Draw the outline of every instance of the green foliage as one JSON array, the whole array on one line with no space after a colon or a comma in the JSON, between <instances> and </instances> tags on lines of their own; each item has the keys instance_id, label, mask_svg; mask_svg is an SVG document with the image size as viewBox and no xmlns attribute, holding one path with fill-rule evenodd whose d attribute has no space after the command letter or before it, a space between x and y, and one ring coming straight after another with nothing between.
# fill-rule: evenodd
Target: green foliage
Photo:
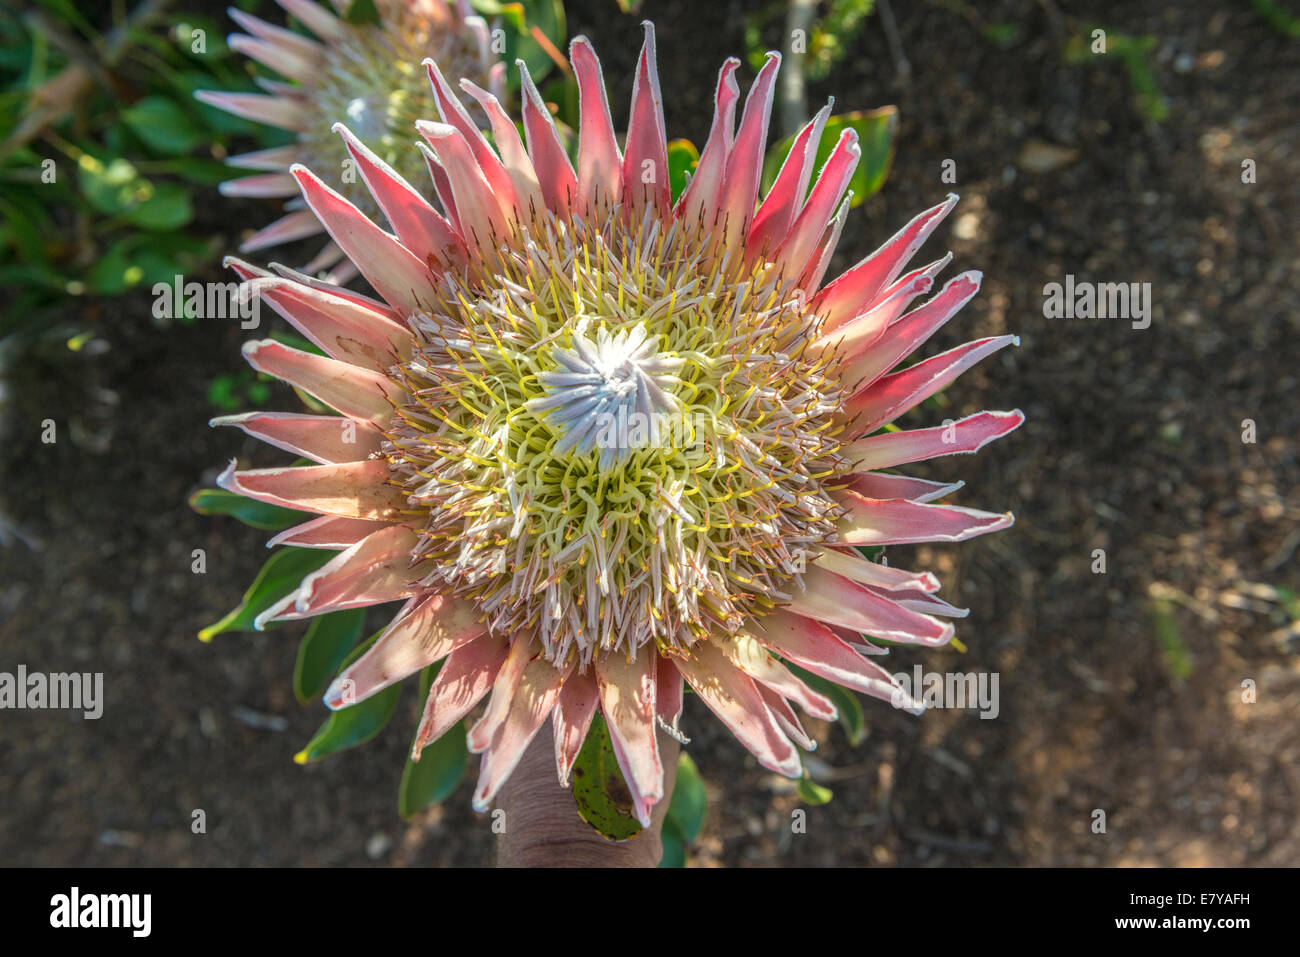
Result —
<instances>
[{"instance_id":1,"label":"green foliage","mask_svg":"<svg viewBox=\"0 0 1300 957\"><path fill-rule=\"evenodd\" d=\"M294 756L294 762L301 764L317 761L337 752L363 744L372 739L386 726L397 706L402 686L399 682L360 702L332 712L305 747ZM341 666L340 673L361 657L381 635L382 631L372 636L350 653Z\"/></svg>"},{"instance_id":2,"label":"green foliage","mask_svg":"<svg viewBox=\"0 0 1300 957\"><path fill-rule=\"evenodd\" d=\"M345 22L355 25L380 25L381 17L374 0L353 0L346 9L343 16Z\"/></svg>"},{"instance_id":3,"label":"green foliage","mask_svg":"<svg viewBox=\"0 0 1300 957\"><path fill-rule=\"evenodd\" d=\"M1090 27L1068 40L1064 54L1067 62L1078 64L1093 62L1109 55L1115 56L1124 66L1134 89L1135 101L1141 113L1153 123L1160 124L1168 115L1168 104L1159 87L1151 57L1159 42L1157 37L1149 35L1135 36L1103 30L1105 53L1093 52L1098 40L1094 35L1102 28Z\"/></svg>"},{"instance_id":4,"label":"green foliage","mask_svg":"<svg viewBox=\"0 0 1300 957\"><path fill-rule=\"evenodd\" d=\"M829 789L814 782L806 773L797 781L796 791L801 801L811 806L820 806L829 803L833 796L833 792Z\"/></svg>"},{"instance_id":5,"label":"green foliage","mask_svg":"<svg viewBox=\"0 0 1300 957\"><path fill-rule=\"evenodd\" d=\"M512 66L517 58L524 61L534 81L538 83L557 66L556 55L563 59L566 43L566 23L562 0L515 0L511 2L496 0L472 0L473 7L489 21L497 20L504 32L505 49L501 59ZM519 85L518 71L512 68L507 71L508 82L513 92Z\"/></svg>"},{"instance_id":6,"label":"green foliage","mask_svg":"<svg viewBox=\"0 0 1300 957\"><path fill-rule=\"evenodd\" d=\"M821 80L843 59L858 37L874 7L874 0L830 0L817 6L824 13L811 21L807 31L805 57L803 63L804 76L811 81ZM765 31L778 25L784 30L788 3L780 2L766 6L746 19L744 30L746 57L751 67L757 70L763 65L768 46L764 42Z\"/></svg>"},{"instance_id":7,"label":"green foliage","mask_svg":"<svg viewBox=\"0 0 1300 957\"><path fill-rule=\"evenodd\" d=\"M189 497L189 505L198 513L204 515L229 515L252 527L269 531L278 531L304 520L303 513L293 510L265 503L221 489L202 489Z\"/></svg>"},{"instance_id":8,"label":"green foliage","mask_svg":"<svg viewBox=\"0 0 1300 957\"><path fill-rule=\"evenodd\" d=\"M212 405L223 412L232 413L252 407L264 405L271 395L270 386L265 377L245 367L234 372L214 378L209 386L207 399Z\"/></svg>"},{"instance_id":9,"label":"green foliage","mask_svg":"<svg viewBox=\"0 0 1300 957\"><path fill-rule=\"evenodd\" d=\"M1257 13L1274 29L1282 35L1293 38L1300 38L1300 14L1294 12L1281 0L1251 0Z\"/></svg>"},{"instance_id":10,"label":"green foliage","mask_svg":"<svg viewBox=\"0 0 1300 957\"><path fill-rule=\"evenodd\" d=\"M254 631L254 621L257 616L296 589L306 575L319 568L335 555L332 551L316 549L284 548L275 552L262 568L245 594L240 604L217 622L199 631L200 640L207 642L219 634L234 631Z\"/></svg>"},{"instance_id":11,"label":"green foliage","mask_svg":"<svg viewBox=\"0 0 1300 957\"><path fill-rule=\"evenodd\" d=\"M857 133L862 154L849 185L853 193L850 203L851 207L859 206L883 186L892 163L897 122L897 109L893 105L869 111L858 111L829 117L819 144L814 169L820 170L833 151L844 130L851 129ZM790 137L775 143L766 154L763 169L763 188L767 191L775 180L796 138Z\"/></svg>"},{"instance_id":12,"label":"green foliage","mask_svg":"<svg viewBox=\"0 0 1300 957\"><path fill-rule=\"evenodd\" d=\"M688 175L692 175L699 161L699 152L691 141L684 139L671 140L667 145L671 193L674 203L680 196L688 183Z\"/></svg>"},{"instance_id":13,"label":"green foliage","mask_svg":"<svg viewBox=\"0 0 1300 957\"><path fill-rule=\"evenodd\" d=\"M347 609L318 616L313 619L299 645L293 678L294 693L299 702L305 704L321 696L332 677L361 639L365 621L365 609Z\"/></svg>"},{"instance_id":14,"label":"green foliage","mask_svg":"<svg viewBox=\"0 0 1300 957\"><path fill-rule=\"evenodd\" d=\"M1160 648L1162 660L1167 670L1176 683L1180 683L1190 677L1193 671L1193 661L1174 616L1172 604L1164 599L1154 599L1150 604L1150 611L1155 637Z\"/></svg>"},{"instance_id":15,"label":"green foliage","mask_svg":"<svg viewBox=\"0 0 1300 957\"><path fill-rule=\"evenodd\" d=\"M679 756L676 783L662 830L663 855L659 866L663 868L684 867L686 862L686 846L696 839L703 824L707 809L707 794L697 767L688 754L683 751Z\"/></svg>"},{"instance_id":16,"label":"green foliage","mask_svg":"<svg viewBox=\"0 0 1300 957\"><path fill-rule=\"evenodd\" d=\"M138 3L82 6L65 0L39 0L21 17L7 7L0 15L0 281L16 292L0 319L0 337L66 334L67 295L113 296L213 265L222 251L213 237L194 229L195 212L215 183L229 177L221 162L236 137L254 137L253 148L272 145L286 137L193 100L195 89L253 90L252 77L222 39L231 25L216 18L190 14L169 18Z\"/></svg>"}]
</instances>

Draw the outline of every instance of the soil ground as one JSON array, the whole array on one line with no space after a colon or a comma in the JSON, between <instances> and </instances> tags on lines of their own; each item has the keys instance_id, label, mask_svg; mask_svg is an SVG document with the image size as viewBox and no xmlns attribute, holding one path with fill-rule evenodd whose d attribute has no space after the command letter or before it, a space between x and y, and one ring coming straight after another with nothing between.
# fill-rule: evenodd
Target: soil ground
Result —
<instances>
[{"instance_id":1,"label":"soil ground","mask_svg":"<svg viewBox=\"0 0 1300 957\"><path fill-rule=\"evenodd\" d=\"M892 3L896 43L878 14L809 99L852 110L896 102L901 117L894 168L883 190L849 218L836 269L855 261L952 188L963 201L928 250L985 273L983 292L927 349L927 355L979 336L1019 333L1022 345L985 362L947 391L945 415L1022 407L1028 424L981 454L936 462L917 473L966 481L957 502L1017 514L1014 529L960 545L890 550L891 564L935 570L951 600L972 609L957 631L968 652L898 653L897 668L998 673L1000 714L936 710L919 719L867 701L867 738L852 748L838 727L819 727L818 775L835 793L830 805L809 809L807 834L790 834L790 788L762 770L694 699L685 722L713 800L695 865L1294 865L1300 862L1300 656L1289 590L1300 592L1297 365L1300 54L1244 3L1114 4L1013 0ZM0 670L105 671L107 705L99 722L56 712L7 712L0 724L0 861L37 865L483 865L493 858L489 821L470 811L468 789L410 823L396 816L396 789L417 703L408 691L398 720L372 744L304 769L290 759L322 720L319 707L301 708L290 693L296 630L195 641L196 630L226 612L266 557L262 532L192 514L184 500L234 454L266 464L274 458L206 426L210 380L238 367L241 330L220 321L159 330L146 294L110 302L73 302L111 350L90 360L29 355L14 371L3 436L2 508L30 540L0 549ZM641 13L656 21L670 135L705 141L720 60L742 50L747 4L649 1ZM1119 319L1045 319L1043 286L1069 275L1098 282L1151 282L1154 306L1150 329ZM570 0L570 31L592 36L614 88L616 123L623 123L641 28L610 0ZM1149 59L1169 114L1159 125L1143 117L1127 69L1116 55L1070 64L1061 53L1068 36L1096 23L1115 34L1156 37ZM269 208L232 209L214 198L206 217L235 246L237 224L265 221ZM980 24L1013 24L1019 36L1005 48L984 37ZM42 420L56 421L69 440L41 444ZM209 556L205 578L190 573L194 548ZM206 810L207 834L190 833L193 809ZM1244 159L1255 160L1257 182L1242 183ZM947 159L955 160L956 186L940 181ZM1105 549L1106 573L1094 573L1095 549ZM1243 442L1244 419L1255 422L1256 442Z\"/></svg>"}]
</instances>

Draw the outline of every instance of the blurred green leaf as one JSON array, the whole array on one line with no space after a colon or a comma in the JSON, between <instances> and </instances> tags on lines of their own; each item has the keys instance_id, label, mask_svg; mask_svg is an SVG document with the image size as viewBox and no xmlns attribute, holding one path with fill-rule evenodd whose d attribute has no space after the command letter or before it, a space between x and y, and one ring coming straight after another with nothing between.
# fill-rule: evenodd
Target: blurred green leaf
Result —
<instances>
[{"instance_id":1,"label":"blurred green leaf","mask_svg":"<svg viewBox=\"0 0 1300 957\"><path fill-rule=\"evenodd\" d=\"M1180 683L1190 677L1194 669L1192 657L1181 633L1170 602L1164 599L1155 599L1150 602L1150 612L1156 639L1160 647L1162 660L1166 668L1176 683Z\"/></svg>"},{"instance_id":2,"label":"blurred green leaf","mask_svg":"<svg viewBox=\"0 0 1300 957\"><path fill-rule=\"evenodd\" d=\"M661 832L662 855L658 867L662 869L681 868L686 867L686 840L679 827L671 818L665 818Z\"/></svg>"},{"instance_id":3,"label":"blurred green leaf","mask_svg":"<svg viewBox=\"0 0 1300 957\"><path fill-rule=\"evenodd\" d=\"M1159 123L1168 117L1168 104L1158 85L1151 57L1159 45L1158 38L1151 35L1135 36L1091 26L1067 40L1064 50L1064 57L1067 62L1075 64L1105 62L1107 55L1112 55L1123 63L1133 87L1138 108L1152 122ZM1094 52L1094 46L1104 33L1104 53Z\"/></svg>"},{"instance_id":4,"label":"blurred green leaf","mask_svg":"<svg viewBox=\"0 0 1300 957\"><path fill-rule=\"evenodd\" d=\"M84 196L96 210L109 215L116 215L136 206L151 194L152 187L138 172L133 164L121 157L113 158L106 163L87 153L81 157L78 164L80 184Z\"/></svg>"},{"instance_id":5,"label":"blurred green leaf","mask_svg":"<svg viewBox=\"0 0 1300 957\"><path fill-rule=\"evenodd\" d=\"M828 804L834 795L831 790L816 783L805 774L797 781L796 790L799 797L803 802L812 806L818 806Z\"/></svg>"},{"instance_id":6,"label":"blurred green leaf","mask_svg":"<svg viewBox=\"0 0 1300 957\"><path fill-rule=\"evenodd\" d=\"M193 217L193 211L189 197L189 189L178 184L164 183L153 187L150 195L136 207L127 213L127 217L130 222L144 229L155 231L174 231L189 223Z\"/></svg>"},{"instance_id":7,"label":"blurred green leaf","mask_svg":"<svg viewBox=\"0 0 1300 957\"><path fill-rule=\"evenodd\" d=\"M150 148L165 154L182 154L190 152L204 140L203 133L184 110L174 101L167 97L153 94L144 98L122 112L122 118L130 129Z\"/></svg>"},{"instance_id":8,"label":"blurred green leaf","mask_svg":"<svg viewBox=\"0 0 1300 957\"><path fill-rule=\"evenodd\" d=\"M684 750L679 756L676 781L667 816L674 821L684 839L688 843L695 840L703 824L707 808L707 794L696 764Z\"/></svg>"},{"instance_id":9,"label":"blurred green leaf","mask_svg":"<svg viewBox=\"0 0 1300 957\"><path fill-rule=\"evenodd\" d=\"M299 702L304 704L321 696L329 682L347 656L361 639L365 621L365 609L347 609L318 616L313 619L299 645L293 678L294 693Z\"/></svg>"},{"instance_id":10,"label":"blurred green leaf","mask_svg":"<svg viewBox=\"0 0 1300 957\"><path fill-rule=\"evenodd\" d=\"M1262 17L1276 30L1283 35L1294 38L1300 38L1300 15L1291 11L1279 0L1252 0L1253 5L1258 14Z\"/></svg>"},{"instance_id":11,"label":"blurred green leaf","mask_svg":"<svg viewBox=\"0 0 1300 957\"><path fill-rule=\"evenodd\" d=\"M353 0L346 9L343 18L345 22L355 25L378 25L382 22L381 17L374 0Z\"/></svg>"},{"instance_id":12,"label":"blurred green leaf","mask_svg":"<svg viewBox=\"0 0 1300 957\"><path fill-rule=\"evenodd\" d=\"M1012 22L985 23L981 31L984 37L996 45L1005 49L1012 47L1021 39L1021 29L1018 23Z\"/></svg>"},{"instance_id":13,"label":"blurred green leaf","mask_svg":"<svg viewBox=\"0 0 1300 957\"><path fill-rule=\"evenodd\" d=\"M693 174L699 161L699 152L691 141L684 139L678 139L668 142L668 160L670 180L673 202L677 200L686 187L688 180L688 174Z\"/></svg>"},{"instance_id":14,"label":"blurred green leaf","mask_svg":"<svg viewBox=\"0 0 1300 957\"><path fill-rule=\"evenodd\" d=\"M473 5L478 12L488 19L498 18L505 33L505 49L501 59L510 65L517 59L523 59L534 81L539 83L556 65L554 58L533 35L533 28L537 29L563 58L566 35L565 13L562 0L519 0L503 3L498 0L472 0ZM507 75L513 89L518 82L518 71L510 70Z\"/></svg>"},{"instance_id":15,"label":"blurred green leaf","mask_svg":"<svg viewBox=\"0 0 1300 957\"><path fill-rule=\"evenodd\" d=\"M252 527L269 531L278 531L305 520L304 513L258 501L223 489L208 488L199 490L189 497L188 503L193 510L204 515L229 515Z\"/></svg>"},{"instance_id":16,"label":"blurred green leaf","mask_svg":"<svg viewBox=\"0 0 1300 957\"><path fill-rule=\"evenodd\" d=\"M296 589L307 574L318 569L335 555L332 551L316 549L284 548L275 552L262 568L245 594L241 603L219 621L199 631L199 639L206 642L220 634L232 631L254 631L253 623L257 616Z\"/></svg>"},{"instance_id":17,"label":"blurred green leaf","mask_svg":"<svg viewBox=\"0 0 1300 957\"><path fill-rule=\"evenodd\" d=\"M116 295L137 284L143 279L143 270L133 262L130 252L131 245L129 237L116 241L101 253L86 275L90 287L94 292L104 295Z\"/></svg>"}]
</instances>

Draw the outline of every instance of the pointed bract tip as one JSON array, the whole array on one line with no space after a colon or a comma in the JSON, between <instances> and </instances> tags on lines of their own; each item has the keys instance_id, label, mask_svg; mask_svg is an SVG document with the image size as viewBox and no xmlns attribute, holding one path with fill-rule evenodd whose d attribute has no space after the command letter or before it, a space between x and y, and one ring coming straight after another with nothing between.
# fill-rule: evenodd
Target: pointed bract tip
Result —
<instances>
[{"instance_id":1,"label":"pointed bract tip","mask_svg":"<svg viewBox=\"0 0 1300 957\"><path fill-rule=\"evenodd\" d=\"M336 678L329 686L322 697L322 701L326 707L332 711L337 711L345 707L344 696L344 692L347 686L341 678Z\"/></svg>"},{"instance_id":2,"label":"pointed bract tip","mask_svg":"<svg viewBox=\"0 0 1300 957\"><path fill-rule=\"evenodd\" d=\"M237 488L231 486L235 486L234 477L237 467L237 459L232 458L228 465L216 479L217 486L230 492L238 492Z\"/></svg>"},{"instance_id":3,"label":"pointed bract tip","mask_svg":"<svg viewBox=\"0 0 1300 957\"><path fill-rule=\"evenodd\" d=\"M457 129L449 124L431 120L416 120L415 125L418 131L427 137L438 139L448 138L459 133Z\"/></svg>"}]
</instances>

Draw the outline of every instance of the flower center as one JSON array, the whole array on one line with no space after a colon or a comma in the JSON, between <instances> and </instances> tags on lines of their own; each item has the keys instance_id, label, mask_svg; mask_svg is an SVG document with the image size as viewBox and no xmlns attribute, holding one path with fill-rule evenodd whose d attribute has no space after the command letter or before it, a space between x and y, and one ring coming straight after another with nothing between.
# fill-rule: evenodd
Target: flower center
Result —
<instances>
[{"instance_id":1,"label":"flower center","mask_svg":"<svg viewBox=\"0 0 1300 957\"><path fill-rule=\"evenodd\" d=\"M417 342L413 358L393 370L412 398L388 432L385 450L393 482L405 488L422 537L412 559L430 558L425 586L473 598L496 634L534 633L548 658L558 664L575 655L584 667L598 650L634 650L649 642L671 655L710 635L736 632L751 618L790 598L809 551L833 534L838 511L829 489L845 470L833 417L841 399L829 369L802 348L815 330L801 293L764 273L730 266L677 226L636 234L614 209L602 223L538 221L503 243L492 271L448 276L423 313L410 319Z\"/></svg>"},{"instance_id":2,"label":"flower center","mask_svg":"<svg viewBox=\"0 0 1300 957\"><path fill-rule=\"evenodd\" d=\"M604 324L597 329L594 340L588 337L589 322L581 319L571 337L572 349L553 349L554 368L536 375L547 394L524 403L527 411L547 414L547 420L563 434L551 450L555 456L581 455L599 448L602 467L625 458L649 439L659 436L666 420L681 408L681 402L671 390L680 381L674 374L686 363L683 358L658 352L643 323L611 333Z\"/></svg>"}]
</instances>

